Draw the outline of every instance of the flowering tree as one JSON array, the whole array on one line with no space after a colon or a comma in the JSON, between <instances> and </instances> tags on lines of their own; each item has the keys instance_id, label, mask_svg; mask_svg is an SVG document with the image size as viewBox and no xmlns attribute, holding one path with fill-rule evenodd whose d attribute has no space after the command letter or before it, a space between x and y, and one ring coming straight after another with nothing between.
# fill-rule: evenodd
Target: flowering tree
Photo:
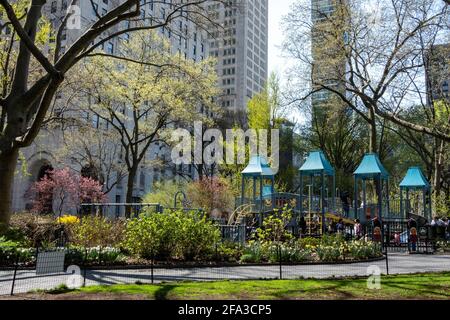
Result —
<instances>
[{"instance_id":1,"label":"flowering tree","mask_svg":"<svg viewBox=\"0 0 450 320\"><path fill-rule=\"evenodd\" d=\"M82 203L100 203L105 201L106 197L102 190L101 184L97 181L90 178L79 176L68 168L48 171L46 175L39 181L35 182L31 189L33 198L33 212L41 212L48 210L49 202L52 206L56 202L58 216L62 215L63 210L70 208L74 208L78 210Z\"/></svg>"},{"instance_id":2,"label":"flowering tree","mask_svg":"<svg viewBox=\"0 0 450 320\"><path fill-rule=\"evenodd\" d=\"M217 177L212 177L193 182L188 188L188 198L192 201L193 205L203 209L210 213L216 209L223 212L229 211L233 206L233 194L230 185L227 180Z\"/></svg>"}]
</instances>

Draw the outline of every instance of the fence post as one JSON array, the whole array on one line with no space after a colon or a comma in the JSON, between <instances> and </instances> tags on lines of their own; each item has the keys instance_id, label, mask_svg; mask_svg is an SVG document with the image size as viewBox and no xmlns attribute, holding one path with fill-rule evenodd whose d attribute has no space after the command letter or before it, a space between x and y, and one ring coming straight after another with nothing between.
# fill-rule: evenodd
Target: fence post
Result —
<instances>
[{"instance_id":1,"label":"fence post","mask_svg":"<svg viewBox=\"0 0 450 320\"><path fill-rule=\"evenodd\" d=\"M385 252L386 268L386 274L389 275L389 263L388 259L389 261L388 254L388 250L387 246Z\"/></svg>"},{"instance_id":2,"label":"fence post","mask_svg":"<svg viewBox=\"0 0 450 320\"><path fill-rule=\"evenodd\" d=\"M279 272L280 280L282 280L282 260L281 247L278 243L278 249L279 265Z\"/></svg>"},{"instance_id":3,"label":"fence post","mask_svg":"<svg viewBox=\"0 0 450 320\"><path fill-rule=\"evenodd\" d=\"M85 253L83 261L83 282L82 287L85 287L86 286L86 282L87 266L87 248L85 248Z\"/></svg>"},{"instance_id":4,"label":"fence post","mask_svg":"<svg viewBox=\"0 0 450 320\"><path fill-rule=\"evenodd\" d=\"M20 254L16 253L15 261L13 278L12 283L10 295L13 296L14 294L14 290L16 278L18 269L19 261L19 255Z\"/></svg>"},{"instance_id":5,"label":"fence post","mask_svg":"<svg viewBox=\"0 0 450 320\"><path fill-rule=\"evenodd\" d=\"M151 283L154 284L154 261L155 257L152 249L151 260Z\"/></svg>"}]
</instances>

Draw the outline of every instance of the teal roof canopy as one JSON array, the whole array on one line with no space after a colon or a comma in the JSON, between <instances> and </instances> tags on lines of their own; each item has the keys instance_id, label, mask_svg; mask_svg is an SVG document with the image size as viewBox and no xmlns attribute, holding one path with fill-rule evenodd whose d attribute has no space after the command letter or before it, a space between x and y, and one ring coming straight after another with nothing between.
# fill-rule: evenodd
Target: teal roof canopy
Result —
<instances>
[{"instance_id":1,"label":"teal roof canopy","mask_svg":"<svg viewBox=\"0 0 450 320\"><path fill-rule=\"evenodd\" d=\"M275 176L275 175L273 171L270 167L267 161L264 157L257 155L256 156L252 156L247 167L242 171L242 175L245 177L256 177L260 176L267 177L271 177Z\"/></svg>"},{"instance_id":2,"label":"teal roof canopy","mask_svg":"<svg viewBox=\"0 0 450 320\"><path fill-rule=\"evenodd\" d=\"M388 179L389 174L382 164L377 154L372 153L370 154L366 154L363 159L359 166L354 173L356 178L367 179L371 179L376 178L380 175L382 179Z\"/></svg>"},{"instance_id":3,"label":"teal roof canopy","mask_svg":"<svg viewBox=\"0 0 450 320\"><path fill-rule=\"evenodd\" d=\"M309 154L307 159L303 165L299 170L301 174L306 176L309 175L311 176L324 173L329 176L334 176L335 172L333 168L322 151L314 151Z\"/></svg>"},{"instance_id":4,"label":"teal roof canopy","mask_svg":"<svg viewBox=\"0 0 450 320\"><path fill-rule=\"evenodd\" d=\"M418 167L412 167L410 168L409 168L407 173L403 180L400 184L400 187L406 189L427 189L431 188L429 183L423 174L421 169Z\"/></svg>"}]
</instances>

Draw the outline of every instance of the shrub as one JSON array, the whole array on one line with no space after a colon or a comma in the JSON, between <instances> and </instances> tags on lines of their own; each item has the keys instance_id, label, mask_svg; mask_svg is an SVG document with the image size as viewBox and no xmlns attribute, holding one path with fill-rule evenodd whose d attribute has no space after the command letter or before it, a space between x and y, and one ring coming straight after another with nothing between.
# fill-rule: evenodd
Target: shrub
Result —
<instances>
[{"instance_id":1,"label":"shrub","mask_svg":"<svg viewBox=\"0 0 450 320\"><path fill-rule=\"evenodd\" d=\"M232 212L234 208L234 200L232 188L228 181L223 178L217 177L207 178L189 184L187 190L188 198L192 201L192 205L195 207L204 209L208 213L210 213L216 209L223 212Z\"/></svg>"},{"instance_id":2,"label":"shrub","mask_svg":"<svg viewBox=\"0 0 450 320\"><path fill-rule=\"evenodd\" d=\"M242 246L236 243L228 242L224 242L217 246L217 256L215 256L215 259L218 259L222 261L229 262L235 262L239 261L243 253L243 249Z\"/></svg>"},{"instance_id":3,"label":"shrub","mask_svg":"<svg viewBox=\"0 0 450 320\"><path fill-rule=\"evenodd\" d=\"M65 225L72 225L80 223L80 219L78 217L70 215L63 215L65 216L58 217L56 220L57 223Z\"/></svg>"},{"instance_id":4,"label":"shrub","mask_svg":"<svg viewBox=\"0 0 450 320\"><path fill-rule=\"evenodd\" d=\"M374 258L382 256L380 244L379 243L362 241L353 241L349 243L348 247L348 251L351 257L358 260Z\"/></svg>"},{"instance_id":5,"label":"shrub","mask_svg":"<svg viewBox=\"0 0 450 320\"><path fill-rule=\"evenodd\" d=\"M154 186L152 192L146 195L143 200L144 203L150 203L159 204L166 208L170 208L174 206L174 197L177 192L182 191L186 189L186 184L180 183L173 181L166 181L164 182L157 182ZM178 203L178 207L182 205L181 203Z\"/></svg>"},{"instance_id":6,"label":"shrub","mask_svg":"<svg viewBox=\"0 0 450 320\"><path fill-rule=\"evenodd\" d=\"M215 250L215 245L220 239L220 234L218 228L198 213L187 213L180 211L173 212L167 211L164 213L156 213L131 220L127 223L123 247L131 253L143 258L149 258L154 257L164 259L198 259L203 258Z\"/></svg>"},{"instance_id":7,"label":"shrub","mask_svg":"<svg viewBox=\"0 0 450 320\"><path fill-rule=\"evenodd\" d=\"M3 266L8 265L12 265L16 262L23 263L28 263L34 261L35 257L35 250L31 248L22 248L22 243L10 240L8 240L4 237L0 237L0 265Z\"/></svg>"},{"instance_id":8,"label":"shrub","mask_svg":"<svg viewBox=\"0 0 450 320\"><path fill-rule=\"evenodd\" d=\"M124 227L122 221L110 221L102 217L94 216L87 216L82 219L80 223L71 225L70 229L72 234L72 240L75 245L81 246L87 248L91 248L98 247L102 248L109 247L113 247L121 242L123 235Z\"/></svg>"},{"instance_id":9,"label":"shrub","mask_svg":"<svg viewBox=\"0 0 450 320\"><path fill-rule=\"evenodd\" d=\"M280 258L282 262L287 262L298 263L307 261L311 254L310 250L305 250L295 246L283 245L273 245L269 247L268 262L275 263L280 262Z\"/></svg>"},{"instance_id":10,"label":"shrub","mask_svg":"<svg viewBox=\"0 0 450 320\"><path fill-rule=\"evenodd\" d=\"M258 242L250 242L248 246L246 246L240 260L244 263L259 263L266 259L266 249L262 243Z\"/></svg>"},{"instance_id":11,"label":"shrub","mask_svg":"<svg viewBox=\"0 0 450 320\"><path fill-rule=\"evenodd\" d=\"M340 260L341 256L341 251L339 247L323 245L321 244L316 248L316 252L320 260L320 261L327 262L332 262Z\"/></svg>"},{"instance_id":12,"label":"shrub","mask_svg":"<svg viewBox=\"0 0 450 320\"><path fill-rule=\"evenodd\" d=\"M289 224L292 219L292 209L290 209L286 206L280 210L276 209L273 214L264 219L262 228L257 229L257 233L256 235L259 241L271 243L291 240L293 237L291 233L286 230L287 225Z\"/></svg>"},{"instance_id":13,"label":"shrub","mask_svg":"<svg viewBox=\"0 0 450 320\"><path fill-rule=\"evenodd\" d=\"M99 247L91 248L75 247L71 247L66 250L66 263L71 264L85 264L101 263L112 264L124 261L125 257L121 252L121 250L117 248L106 247L102 248Z\"/></svg>"},{"instance_id":14,"label":"shrub","mask_svg":"<svg viewBox=\"0 0 450 320\"><path fill-rule=\"evenodd\" d=\"M52 246L61 236L61 232L63 232L63 228L58 224L52 216L44 215L39 215L31 213L20 213L12 215L10 223L10 227L15 233L17 237L23 236L23 240L26 242L26 246L37 247L42 247Z\"/></svg>"}]
</instances>

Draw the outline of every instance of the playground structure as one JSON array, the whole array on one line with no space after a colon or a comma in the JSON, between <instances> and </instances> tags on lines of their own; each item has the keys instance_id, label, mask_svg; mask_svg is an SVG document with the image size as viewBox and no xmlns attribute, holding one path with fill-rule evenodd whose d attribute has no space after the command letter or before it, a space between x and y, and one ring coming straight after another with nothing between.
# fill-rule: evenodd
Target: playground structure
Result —
<instances>
[{"instance_id":1,"label":"playground structure","mask_svg":"<svg viewBox=\"0 0 450 320\"><path fill-rule=\"evenodd\" d=\"M292 210L294 218L288 227L297 228L300 217L305 218L308 234L320 236L325 233L328 225L341 221L350 228L358 218L364 227L368 227L376 216L381 223L388 222L406 224L410 217L420 218L424 221L431 221L431 187L419 167L411 167L400 185L400 199L390 199L389 186L389 174L376 154L366 154L353 174L354 180L353 200L347 204L342 201L342 197L337 197L335 171L322 151L312 151L299 170L300 180L300 185L298 193L278 193L275 189L275 173L270 167L266 159L258 155L251 157L249 164L242 173L242 182L241 197L237 199L236 205L247 205L260 226L265 216L287 206ZM368 186L372 187L374 196L368 200ZM253 181L252 188L248 188L248 181Z\"/></svg>"}]
</instances>

